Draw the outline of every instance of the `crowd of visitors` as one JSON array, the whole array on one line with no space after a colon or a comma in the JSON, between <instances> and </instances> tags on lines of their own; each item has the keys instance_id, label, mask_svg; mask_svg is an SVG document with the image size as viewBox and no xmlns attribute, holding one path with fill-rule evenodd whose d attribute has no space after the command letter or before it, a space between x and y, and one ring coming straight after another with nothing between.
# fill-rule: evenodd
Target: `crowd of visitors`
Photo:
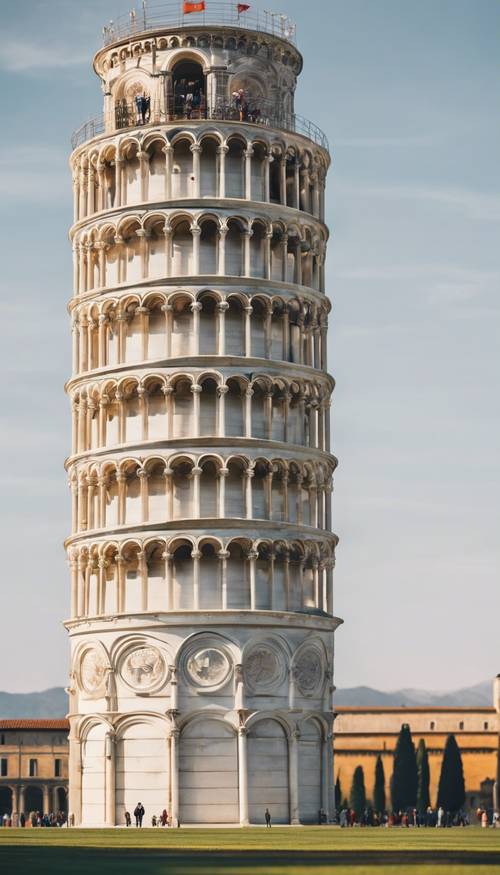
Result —
<instances>
[{"instance_id":1,"label":"crowd of visitors","mask_svg":"<svg viewBox=\"0 0 500 875\"><path fill-rule=\"evenodd\" d=\"M22 812L20 813L4 814L0 821L0 826L4 828L6 827L23 828L27 826L36 827L64 827L67 823L67 815L62 811L43 814L40 812L30 812L27 816Z\"/></svg>"},{"instance_id":2,"label":"crowd of visitors","mask_svg":"<svg viewBox=\"0 0 500 875\"><path fill-rule=\"evenodd\" d=\"M432 827L443 828L455 826L467 826L471 824L471 819L466 811L462 810L455 812L445 811L442 806L435 808L429 806L425 812L418 812L415 807L406 811L379 813L368 806L359 817L351 807L345 807L340 810L338 817L339 824L342 828L358 826L365 827ZM500 817L497 811L489 812L484 809L478 808L475 814L477 824L485 828L489 826L500 827Z\"/></svg>"}]
</instances>

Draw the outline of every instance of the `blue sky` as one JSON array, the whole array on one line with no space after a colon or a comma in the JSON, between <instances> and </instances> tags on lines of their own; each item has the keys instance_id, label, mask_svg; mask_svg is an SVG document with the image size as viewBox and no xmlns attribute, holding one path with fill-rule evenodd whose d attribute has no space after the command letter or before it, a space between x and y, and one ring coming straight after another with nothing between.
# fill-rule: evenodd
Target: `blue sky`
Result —
<instances>
[{"instance_id":1,"label":"blue sky","mask_svg":"<svg viewBox=\"0 0 500 875\"><path fill-rule=\"evenodd\" d=\"M500 4L495 0L308 0L283 0L280 10L295 18L305 63L297 97L297 109L329 134L333 159L328 188L328 222L332 231L328 263L328 291L333 303L330 332L330 368L338 382L333 405L334 450L340 461L334 496L334 523L340 538L336 574L336 612L346 620L337 637L336 683L342 687L365 683L385 689L407 686L446 688L477 682L499 672L499 443L500 213L498 75ZM0 434L2 453L0 519L2 557L0 639L3 690L24 691L65 683L67 672L67 640L59 619L67 614L69 582L62 542L69 529L69 493L62 464L70 445L69 408L62 389L70 367L70 335L66 312L72 273L67 233L72 213L70 176L67 167L70 131L100 110L101 93L90 63L104 23L132 5L121 0L19 0L1 5L0 74L3 102L3 136L0 142L0 210L2 253L0 278L1 364L4 376Z\"/></svg>"}]
</instances>

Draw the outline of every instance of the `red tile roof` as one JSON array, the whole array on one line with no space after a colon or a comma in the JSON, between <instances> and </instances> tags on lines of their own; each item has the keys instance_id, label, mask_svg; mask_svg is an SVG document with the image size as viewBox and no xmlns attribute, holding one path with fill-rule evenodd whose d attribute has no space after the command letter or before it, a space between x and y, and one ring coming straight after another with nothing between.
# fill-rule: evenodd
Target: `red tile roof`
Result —
<instances>
[{"instance_id":1,"label":"red tile roof","mask_svg":"<svg viewBox=\"0 0 500 875\"><path fill-rule=\"evenodd\" d=\"M65 719L0 719L0 730L54 730L69 731L69 721Z\"/></svg>"}]
</instances>

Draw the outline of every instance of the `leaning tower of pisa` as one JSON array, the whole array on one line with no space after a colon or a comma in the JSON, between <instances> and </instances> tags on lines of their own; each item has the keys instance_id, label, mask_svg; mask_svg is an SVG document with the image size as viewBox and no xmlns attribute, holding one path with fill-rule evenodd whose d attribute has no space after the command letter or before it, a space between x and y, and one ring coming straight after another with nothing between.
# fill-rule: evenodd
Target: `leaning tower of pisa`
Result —
<instances>
[{"instance_id":1,"label":"leaning tower of pisa","mask_svg":"<svg viewBox=\"0 0 500 875\"><path fill-rule=\"evenodd\" d=\"M236 14L236 4L207 3L207 13L182 16L168 4L149 15L146 8L104 28L104 44L93 60L104 94L104 112L75 132L71 158L74 192L74 293L69 306L73 335L72 375L66 386L72 409L72 449L66 464L72 496L72 529L66 545L71 573L71 616L66 622L71 644L70 695L70 811L79 825L116 825L141 801L149 819L167 809L173 823L261 823L267 806L275 823L317 822L319 811L333 818L332 765L334 618L332 580L336 537L331 531L331 490L336 460L330 452L329 412L333 384L326 361L328 301L323 283L327 232L324 222L324 185L330 159L324 134L294 112L294 91L303 60L294 43L294 27L284 16Z\"/></svg>"}]
</instances>

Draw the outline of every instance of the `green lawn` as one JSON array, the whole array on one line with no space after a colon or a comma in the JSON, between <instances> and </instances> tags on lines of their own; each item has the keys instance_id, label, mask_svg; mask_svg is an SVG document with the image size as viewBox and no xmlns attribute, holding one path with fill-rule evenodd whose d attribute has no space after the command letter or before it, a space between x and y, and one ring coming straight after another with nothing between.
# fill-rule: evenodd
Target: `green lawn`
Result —
<instances>
[{"instance_id":1,"label":"green lawn","mask_svg":"<svg viewBox=\"0 0 500 875\"><path fill-rule=\"evenodd\" d=\"M283 828L275 827L267 831L262 828L240 829L186 829L174 830L146 829L88 830L44 829L26 830L0 829L0 872L5 875L97 875L104 872L113 875L249 875L371 875L484 875L500 875L500 830L474 828L441 830L431 829L359 829L343 830L325 827Z\"/></svg>"}]
</instances>

